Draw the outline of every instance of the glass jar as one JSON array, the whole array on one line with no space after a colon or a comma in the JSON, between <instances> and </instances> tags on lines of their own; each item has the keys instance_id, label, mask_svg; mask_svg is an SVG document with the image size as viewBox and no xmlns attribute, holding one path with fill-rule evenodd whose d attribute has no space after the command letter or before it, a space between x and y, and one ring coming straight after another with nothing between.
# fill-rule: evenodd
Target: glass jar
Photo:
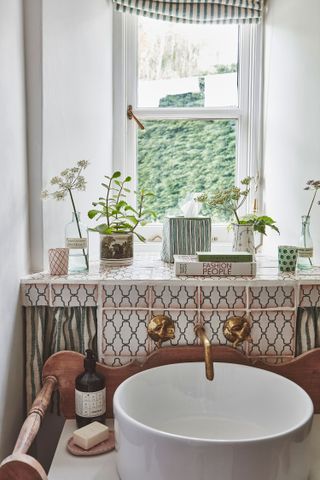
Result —
<instances>
[{"instance_id":1,"label":"glass jar","mask_svg":"<svg viewBox=\"0 0 320 480\"><path fill-rule=\"evenodd\" d=\"M310 216L302 216L302 222L301 233L298 248L297 270L305 270L313 268L313 243L310 232Z\"/></svg>"},{"instance_id":2,"label":"glass jar","mask_svg":"<svg viewBox=\"0 0 320 480\"><path fill-rule=\"evenodd\" d=\"M69 273L75 273L80 272L87 271L89 267L88 262L88 233L87 226L80 222L80 214L81 213L77 212L77 217L73 211L72 216L72 221L67 224L65 228L65 245L69 250Z\"/></svg>"}]
</instances>

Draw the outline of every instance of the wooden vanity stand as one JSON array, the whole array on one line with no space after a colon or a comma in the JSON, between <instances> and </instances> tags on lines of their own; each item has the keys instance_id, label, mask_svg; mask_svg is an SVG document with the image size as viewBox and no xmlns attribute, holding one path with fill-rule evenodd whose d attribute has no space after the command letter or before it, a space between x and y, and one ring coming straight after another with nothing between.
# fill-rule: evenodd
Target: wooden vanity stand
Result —
<instances>
[{"instance_id":1,"label":"wooden vanity stand","mask_svg":"<svg viewBox=\"0 0 320 480\"><path fill-rule=\"evenodd\" d=\"M34 402L22 427L12 454L3 461L0 466L0 480L47 480L47 475L40 463L27 453L40 428L41 422L51 401L52 394L55 389L59 390L61 413L67 419L75 418L74 403L74 384L76 376L83 371L83 355L69 351L62 351L51 356L44 365L43 372L43 385ZM309 351L285 364L275 365L267 364L261 361L255 362L231 347L219 346L213 346L212 353L214 362L223 362L241 364L255 367L274 372L293 381L302 387L310 396L314 405L315 413L320 413L320 348ZM203 362L203 348L199 346L179 346L175 347L163 347L149 355L143 364L136 361L121 367L111 367L97 363L97 370L105 376L107 388L107 417L113 417L113 396L116 389L125 379L141 371L162 365L186 362ZM205 366L203 372L205 376Z\"/></svg>"}]
</instances>

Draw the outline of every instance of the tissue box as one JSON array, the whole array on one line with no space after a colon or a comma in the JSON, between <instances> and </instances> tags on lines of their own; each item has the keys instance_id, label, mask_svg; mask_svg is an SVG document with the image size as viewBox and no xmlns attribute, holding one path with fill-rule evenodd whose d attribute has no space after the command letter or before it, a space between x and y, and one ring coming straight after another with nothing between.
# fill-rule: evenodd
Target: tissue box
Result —
<instances>
[{"instance_id":1,"label":"tissue box","mask_svg":"<svg viewBox=\"0 0 320 480\"><path fill-rule=\"evenodd\" d=\"M195 255L197 251L211 251L211 217L165 217L163 224L163 242L162 246L161 259L166 262L170 263L174 263L174 255Z\"/></svg>"}]
</instances>

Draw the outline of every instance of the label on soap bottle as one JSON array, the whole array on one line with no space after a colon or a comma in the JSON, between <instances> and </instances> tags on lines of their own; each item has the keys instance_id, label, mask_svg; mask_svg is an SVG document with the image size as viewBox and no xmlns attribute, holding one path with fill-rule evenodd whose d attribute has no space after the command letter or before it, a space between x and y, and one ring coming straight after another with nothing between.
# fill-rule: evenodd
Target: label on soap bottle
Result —
<instances>
[{"instance_id":1,"label":"label on soap bottle","mask_svg":"<svg viewBox=\"0 0 320 480\"><path fill-rule=\"evenodd\" d=\"M76 389L75 392L75 411L76 415L86 418L97 417L105 414L106 410L106 388L102 388L104 389L94 392L83 392Z\"/></svg>"}]
</instances>

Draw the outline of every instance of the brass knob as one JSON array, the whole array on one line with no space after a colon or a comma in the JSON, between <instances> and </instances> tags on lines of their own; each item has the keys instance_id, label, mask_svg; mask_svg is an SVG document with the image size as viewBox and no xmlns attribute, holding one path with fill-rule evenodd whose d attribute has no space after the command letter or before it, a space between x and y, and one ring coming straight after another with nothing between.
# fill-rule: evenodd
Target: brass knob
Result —
<instances>
[{"instance_id":1,"label":"brass knob","mask_svg":"<svg viewBox=\"0 0 320 480\"><path fill-rule=\"evenodd\" d=\"M175 336L175 326L173 321L168 317L164 315L157 315L151 319L148 325L148 334L150 338L156 342L159 348L163 342L173 339Z\"/></svg>"},{"instance_id":2,"label":"brass knob","mask_svg":"<svg viewBox=\"0 0 320 480\"><path fill-rule=\"evenodd\" d=\"M250 340L250 335L251 327L247 319L243 317L234 316L227 319L224 324L223 331L225 338L229 341L233 343L233 347L235 347L246 340Z\"/></svg>"}]
</instances>

